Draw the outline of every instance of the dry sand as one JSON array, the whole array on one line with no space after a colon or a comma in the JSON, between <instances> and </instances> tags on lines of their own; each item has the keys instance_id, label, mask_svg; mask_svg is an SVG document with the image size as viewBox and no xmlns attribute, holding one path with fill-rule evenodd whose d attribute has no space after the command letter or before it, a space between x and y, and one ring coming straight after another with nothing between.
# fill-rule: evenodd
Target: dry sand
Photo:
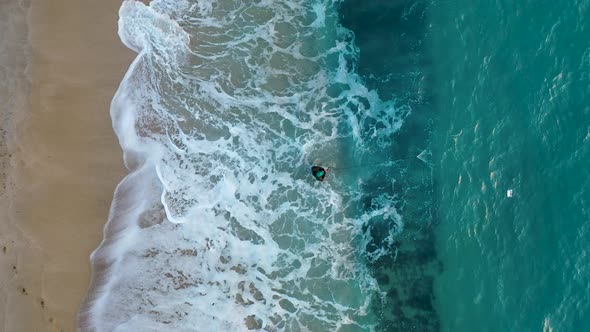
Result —
<instances>
[{"instance_id":1,"label":"dry sand","mask_svg":"<svg viewBox=\"0 0 590 332\"><path fill-rule=\"evenodd\" d=\"M134 55L122 45L116 33L119 6L123 0L33 0L29 20L32 57L29 109L18 124L14 136L16 144L10 149L12 166L11 173L13 188L2 202L0 220L0 331L75 331L77 313L90 281L89 255L100 243L115 186L125 173L120 149L112 128L109 113L110 101Z\"/></svg>"}]
</instances>

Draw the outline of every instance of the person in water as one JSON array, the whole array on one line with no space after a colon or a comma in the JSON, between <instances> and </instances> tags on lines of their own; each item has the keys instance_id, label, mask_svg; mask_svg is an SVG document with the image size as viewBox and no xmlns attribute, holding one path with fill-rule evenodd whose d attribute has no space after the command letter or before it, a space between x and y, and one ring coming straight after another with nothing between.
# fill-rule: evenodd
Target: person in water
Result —
<instances>
[{"instance_id":1,"label":"person in water","mask_svg":"<svg viewBox=\"0 0 590 332\"><path fill-rule=\"evenodd\" d=\"M311 170L312 174L316 180L320 181L324 181L325 178L327 173L328 169L324 169L323 167L319 166L312 166Z\"/></svg>"}]
</instances>

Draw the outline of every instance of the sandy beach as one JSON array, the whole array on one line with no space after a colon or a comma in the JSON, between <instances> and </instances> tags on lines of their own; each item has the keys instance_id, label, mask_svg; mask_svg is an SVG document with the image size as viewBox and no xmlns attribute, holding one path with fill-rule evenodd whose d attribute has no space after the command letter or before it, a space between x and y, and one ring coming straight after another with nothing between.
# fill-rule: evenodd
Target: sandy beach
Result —
<instances>
[{"instance_id":1,"label":"sandy beach","mask_svg":"<svg viewBox=\"0 0 590 332\"><path fill-rule=\"evenodd\" d=\"M30 80L27 109L19 110L15 126L7 136L3 160L6 189L3 194L0 218L0 331L75 331L78 310L90 282L89 255L100 243L115 186L125 174L121 151L111 125L108 106L134 54L122 45L117 35L118 10L122 0L93 1L89 0L32 0L28 19L29 35L31 43L31 64L28 68Z\"/></svg>"}]
</instances>

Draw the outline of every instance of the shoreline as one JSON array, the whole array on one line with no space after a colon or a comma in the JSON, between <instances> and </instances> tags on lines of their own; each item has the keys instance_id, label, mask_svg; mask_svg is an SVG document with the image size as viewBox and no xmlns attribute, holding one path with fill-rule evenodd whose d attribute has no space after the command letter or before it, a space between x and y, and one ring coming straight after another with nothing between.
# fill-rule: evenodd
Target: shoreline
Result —
<instances>
[{"instance_id":1,"label":"shoreline","mask_svg":"<svg viewBox=\"0 0 590 332\"><path fill-rule=\"evenodd\" d=\"M11 331L76 331L78 310L90 285L90 254L101 243L115 187L127 172L123 165L122 152L112 127L109 111L111 99L134 56L120 41L117 34L118 11L122 0L111 0L102 2L63 0L49 2L32 0L28 15L29 38L32 57L29 69L31 80L27 114L20 114L13 136L8 177L14 188L7 192L4 204L8 206L3 215L3 251L2 264L11 267L12 272L1 274L0 287L4 298L0 303L0 326Z\"/></svg>"}]
</instances>

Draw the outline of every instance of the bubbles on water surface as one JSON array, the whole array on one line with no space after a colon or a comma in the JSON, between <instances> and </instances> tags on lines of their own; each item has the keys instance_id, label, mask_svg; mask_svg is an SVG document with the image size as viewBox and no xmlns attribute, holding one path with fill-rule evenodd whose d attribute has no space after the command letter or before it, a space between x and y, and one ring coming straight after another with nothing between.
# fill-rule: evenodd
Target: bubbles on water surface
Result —
<instances>
[{"instance_id":1,"label":"bubbles on water surface","mask_svg":"<svg viewBox=\"0 0 590 332\"><path fill-rule=\"evenodd\" d=\"M185 330L198 324L212 330L243 329L335 331L346 325L370 330L375 322L368 307L372 298L379 295L378 285L362 263L391 253L394 237L403 225L394 205L395 196L385 191L365 204L359 179L367 178L387 160L380 152L388 146L391 134L397 130L408 110L396 109L393 102L380 100L376 93L367 89L354 71L356 52L350 33L339 25L334 2L279 1L154 1L148 6L129 0L121 8L120 35L127 45L139 52L113 102L113 119L129 165L135 160L136 170L158 179L158 185L145 186L145 194L125 221L111 219L111 223L128 225L109 248L100 248L95 256L113 262L101 294L97 294L93 312L94 322L104 328ZM375 159L375 167L344 170L330 176L326 185L309 177L309 163L319 158L325 163L342 166L359 158ZM375 236L366 230L380 225L397 225L379 240L382 246L366 251ZM117 191L139 185L130 180Z\"/></svg>"}]
</instances>

